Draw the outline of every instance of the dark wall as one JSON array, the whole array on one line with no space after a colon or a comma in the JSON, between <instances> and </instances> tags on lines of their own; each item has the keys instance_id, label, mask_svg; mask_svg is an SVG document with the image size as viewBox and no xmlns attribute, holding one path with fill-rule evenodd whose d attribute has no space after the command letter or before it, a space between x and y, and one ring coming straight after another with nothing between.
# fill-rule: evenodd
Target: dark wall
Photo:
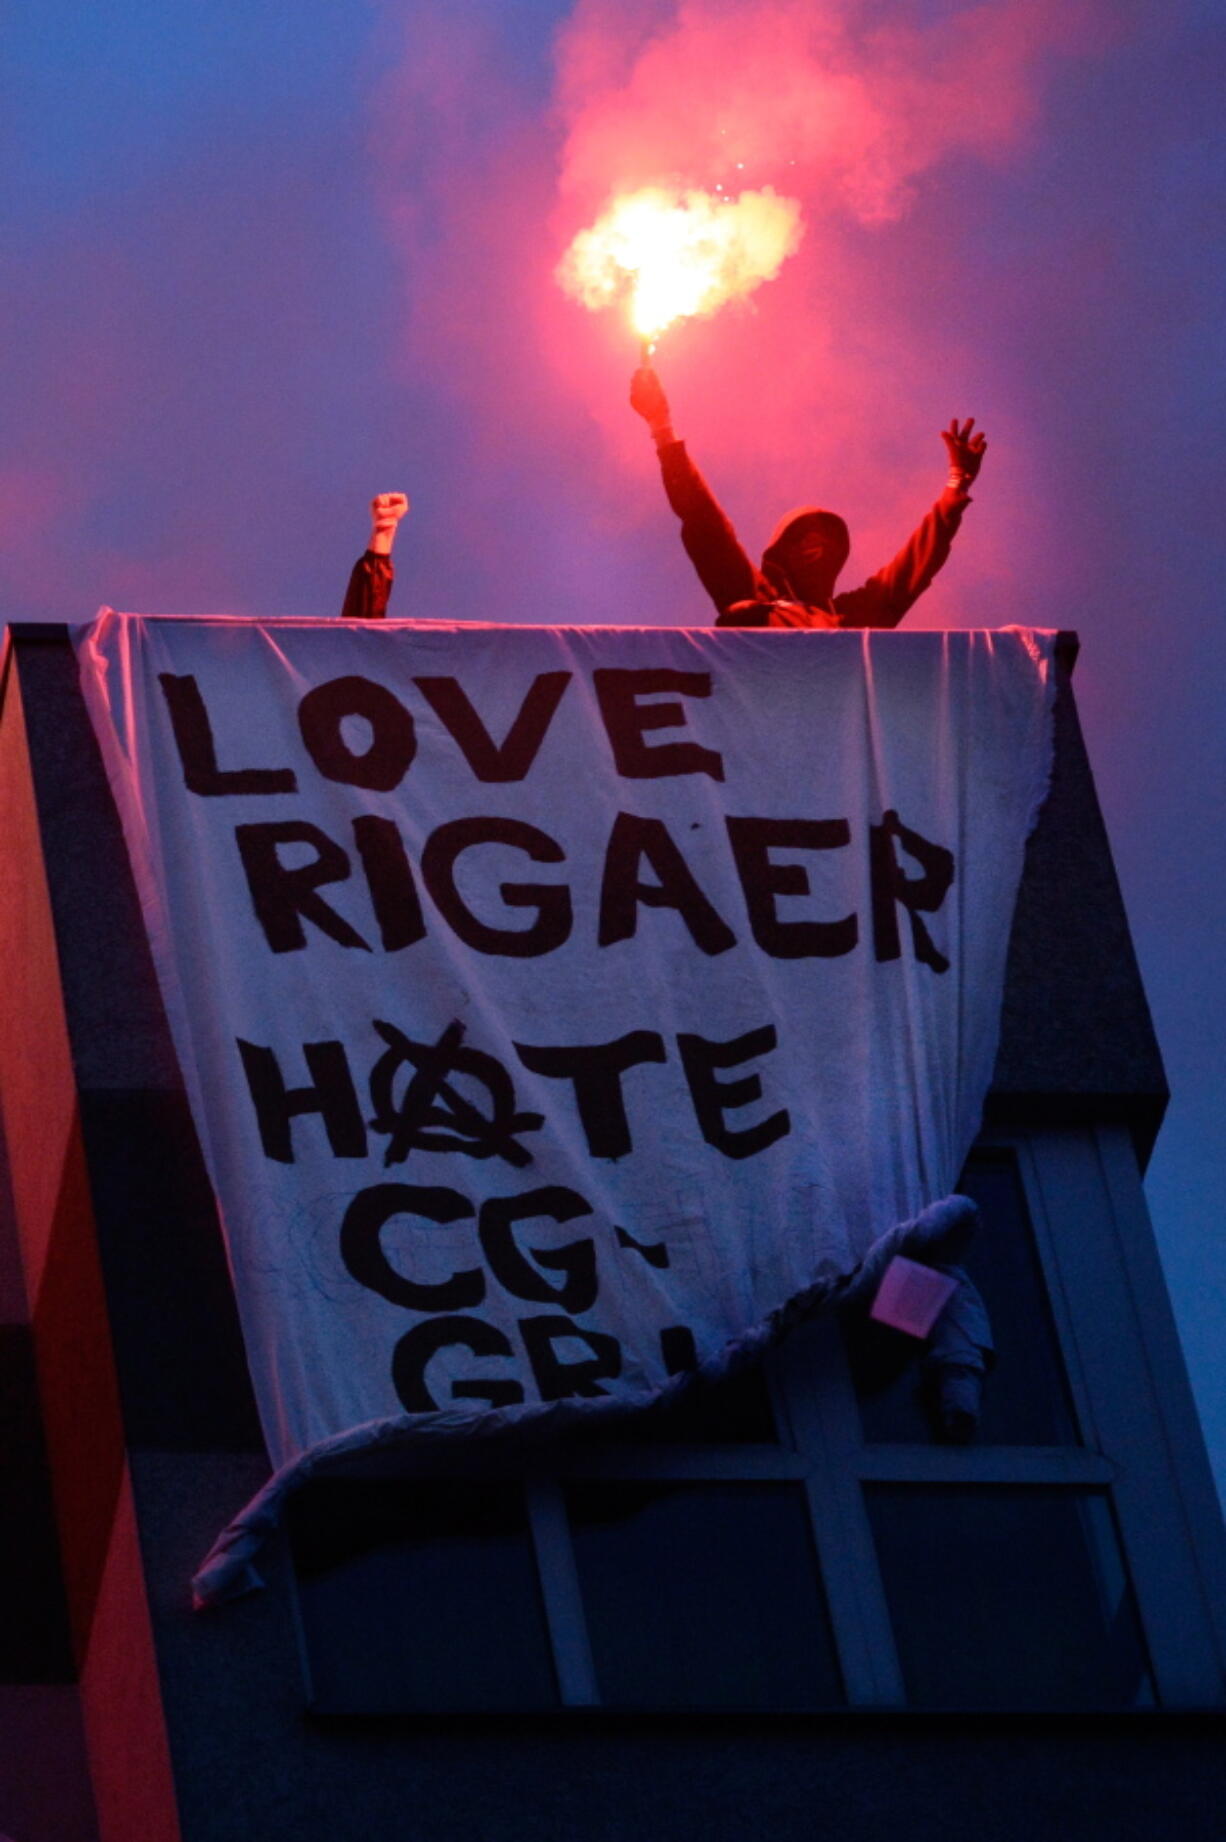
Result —
<instances>
[{"instance_id":1,"label":"dark wall","mask_svg":"<svg viewBox=\"0 0 1226 1842\"><path fill-rule=\"evenodd\" d=\"M1050 793L1028 845L1016 907L1007 965L999 1050L986 1117L993 1123L1073 1124L1109 1120L1129 1124L1144 1164L1162 1119L1169 1093L1074 701L1070 674L1075 645L1064 646L1055 711L1055 752Z\"/></svg>"},{"instance_id":2,"label":"dark wall","mask_svg":"<svg viewBox=\"0 0 1226 1842\"><path fill-rule=\"evenodd\" d=\"M896 1830L922 1840L955 1834L1149 1837L1171 1828L1191 1842L1221 1834L1215 1796L1223 1772L1215 1739L1192 1721L1143 1717L1101 1725L946 1722L863 1716L804 1721L630 1723L573 1716L528 1723L326 1724L306 1717L284 1552L273 1546L266 1592L208 1615L189 1611L187 1581L217 1532L267 1474L214 1208L166 1029L115 811L79 691L66 632L45 627L15 630L38 819L161 1696L185 1842L326 1841L519 1842L605 1838L883 1837ZM1155 1131L1166 1095L1162 1071L1068 685L1062 688L1053 792L1029 848L1010 954L993 1115L1023 1122L1051 1108L1127 1118L1143 1139Z\"/></svg>"}]
</instances>

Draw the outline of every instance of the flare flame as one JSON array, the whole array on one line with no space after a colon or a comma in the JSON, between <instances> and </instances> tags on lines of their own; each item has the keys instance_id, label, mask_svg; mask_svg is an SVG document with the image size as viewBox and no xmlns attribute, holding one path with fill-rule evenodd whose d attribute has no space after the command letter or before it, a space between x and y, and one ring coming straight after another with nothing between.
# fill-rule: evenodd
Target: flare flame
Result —
<instances>
[{"instance_id":1,"label":"flare flame","mask_svg":"<svg viewBox=\"0 0 1226 1842\"><path fill-rule=\"evenodd\" d=\"M627 299L633 328L642 340L650 342L677 319L712 313L730 299L745 296L777 274L784 260L798 249L803 229L799 201L778 195L768 186L730 198L698 190L678 191L655 186L615 197L597 222L577 234L555 272L562 288L593 312Z\"/></svg>"}]
</instances>

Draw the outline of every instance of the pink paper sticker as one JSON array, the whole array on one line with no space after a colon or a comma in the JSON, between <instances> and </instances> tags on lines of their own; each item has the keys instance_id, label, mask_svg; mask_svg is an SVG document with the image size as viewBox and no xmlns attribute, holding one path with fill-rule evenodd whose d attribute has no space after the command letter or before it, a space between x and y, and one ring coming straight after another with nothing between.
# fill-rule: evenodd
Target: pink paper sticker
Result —
<instances>
[{"instance_id":1,"label":"pink paper sticker","mask_svg":"<svg viewBox=\"0 0 1226 1842\"><path fill-rule=\"evenodd\" d=\"M957 1288L957 1282L944 1274L897 1254L887 1266L869 1313L870 1317L917 1338L927 1338L941 1311Z\"/></svg>"}]
</instances>

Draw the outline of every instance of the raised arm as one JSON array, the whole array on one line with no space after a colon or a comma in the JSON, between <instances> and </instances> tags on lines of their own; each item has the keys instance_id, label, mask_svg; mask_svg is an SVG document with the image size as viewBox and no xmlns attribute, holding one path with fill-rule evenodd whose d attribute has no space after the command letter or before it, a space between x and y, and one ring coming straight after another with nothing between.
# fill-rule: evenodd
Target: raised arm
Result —
<instances>
[{"instance_id":1,"label":"raised arm","mask_svg":"<svg viewBox=\"0 0 1226 1842\"><path fill-rule=\"evenodd\" d=\"M835 607L843 626L889 628L898 624L944 564L970 498L969 489L978 474L987 445L983 432L972 435L974 419L960 426L956 418L940 433L949 459L949 473L945 489L899 553L859 589L835 596Z\"/></svg>"},{"instance_id":2,"label":"raised arm","mask_svg":"<svg viewBox=\"0 0 1226 1842\"><path fill-rule=\"evenodd\" d=\"M668 402L655 370L644 364L632 376L629 403L647 423L655 442L668 502L681 521L682 542L707 593L721 614L734 603L755 598L761 577L740 544L731 525L682 443L674 435Z\"/></svg>"},{"instance_id":3,"label":"raised arm","mask_svg":"<svg viewBox=\"0 0 1226 1842\"><path fill-rule=\"evenodd\" d=\"M391 553L399 523L410 507L407 496L400 493L383 493L375 496L371 503L371 533L367 549L353 566L341 612L342 618L385 618L394 576Z\"/></svg>"}]
</instances>

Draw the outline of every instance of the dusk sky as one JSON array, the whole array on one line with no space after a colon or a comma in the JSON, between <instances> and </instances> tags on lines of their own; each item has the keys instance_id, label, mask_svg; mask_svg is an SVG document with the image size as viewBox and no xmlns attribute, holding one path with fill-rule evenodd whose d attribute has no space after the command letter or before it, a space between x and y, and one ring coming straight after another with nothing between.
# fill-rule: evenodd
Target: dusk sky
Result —
<instances>
[{"instance_id":1,"label":"dusk sky","mask_svg":"<svg viewBox=\"0 0 1226 1842\"><path fill-rule=\"evenodd\" d=\"M665 334L658 359L677 423L752 548L794 504L812 499L843 511L854 533L849 587L891 555L945 480L941 426L975 415L990 449L950 565L908 621L926 629L1026 624L1079 630L1078 700L1174 1097L1149 1174L1149 1198L1220 1486L1226 1486L1226 1106L1223 950L1226 664L1223 539L1226 17L1219 0L579 0L299 0L222 0L175 8L160 0L9 6L0 33L0 145L6 207L0 254L0 618L84 621L102 604L149 613L335 614L375 490L409 492L392 613L502 621L706 625L711 613L682 553L645 429L625 404L637 347L620 313L590 314L560 291L553 272L569 240L618 189L645 184L773 188L801 202L801 249L749 300Z\"/></svg>"}]
</instances>

